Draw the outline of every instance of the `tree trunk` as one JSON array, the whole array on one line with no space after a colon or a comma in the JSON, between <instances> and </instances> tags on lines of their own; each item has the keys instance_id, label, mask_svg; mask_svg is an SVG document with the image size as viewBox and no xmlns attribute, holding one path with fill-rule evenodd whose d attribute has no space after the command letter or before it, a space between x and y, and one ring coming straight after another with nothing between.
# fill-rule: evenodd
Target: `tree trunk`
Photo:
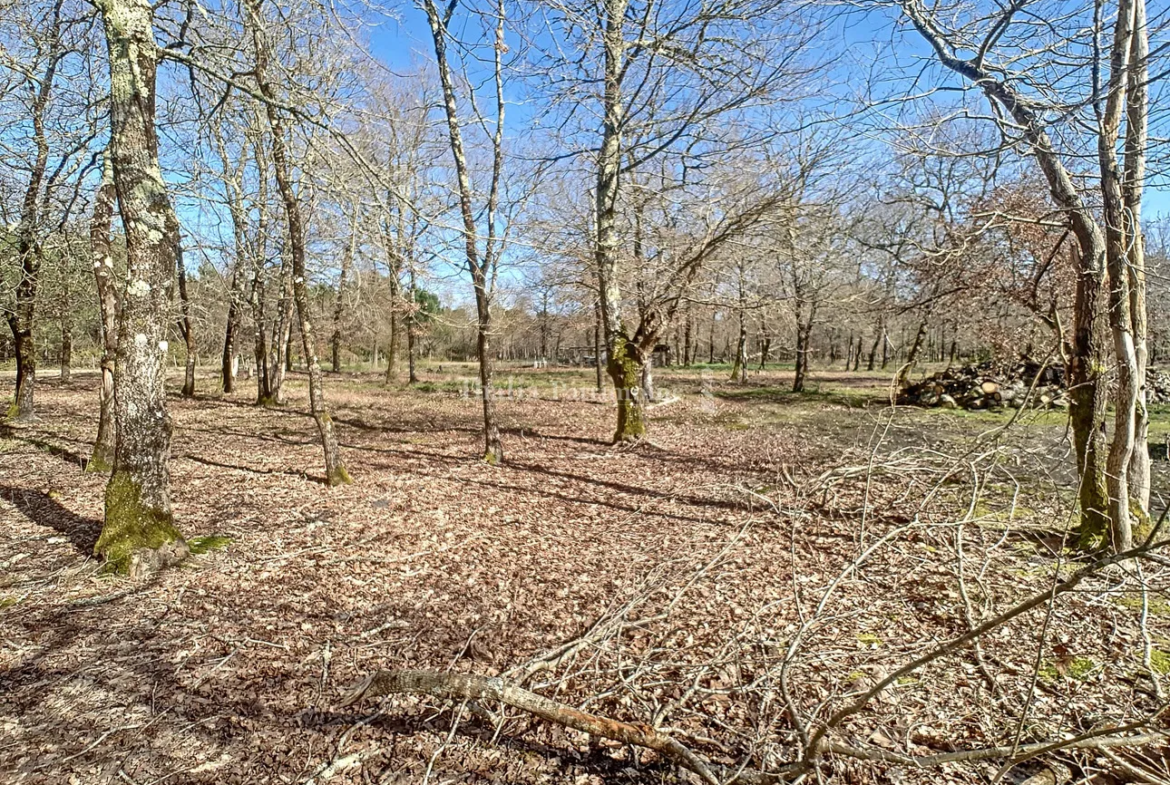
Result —
<instances>
[{"instance_id":1,"label":"tree trunk","mask_svg":"<svg viewBox=\"0 0 1170 785\"><path fill-rule=\"evenodd\" d=\"M599 305L595 310L596 317L593 330L594 359L596 382L596 389L599 394L603 391L603 375L605 363L602 354L602 342L601 337L602 331L600 310Z\"/></svg>"},{"instance_id":2,"label":"tree trunk","mask_svg":"<svg viewBox=\"0 0 1170 785\"><path fill-rule=\"evenodd\" d=\"M21 273L15 288L15 306L6 317L12 332L17 367L15 396L6 416L16 421L35 418L36 349L33 330L42 259L42 248L37 238L40 222L41 189L48 165L49 146L45 122L45 113L49 102L58 63L63 55L60 41L62 2L54 3L47 39L38 49L46 58L45 72L29 79L36 87L31 101L30 116L36 153L21 203L16 248Z\"/></svg>"},{"instance_id":3,"label":"tree trunk","mask_svg":"<svg viewBox=\"0 0 1170 785\"><path fill-rule=\"evenodd\" d=\"M735 358L732 371L730 377L732 381L737 381L742 384L746 384L747 379L746 374L747 359L746 355L747 339L747 332L746 315L741 306L739 317L739 331Z\"/></svg>"},{"instance_id":4,"label":"tree trunk","mask_svg":"<svg viewBox=\"0 0 1170 785\"><path fill-rule=\"evenodd\" d=\"M493 384L493 366L490 341L491 327L491 313L485 296L481 296L477 291L477 310L479 314L479 322L477 332L477 349L479 356L479 363L484 425L484 460L491 465L497 465L503 462L504 455L496 418Z\"/></svg>"},{"instance_id":5,"label":"tree trunk","mask_svg":"<svg viewBox=\"0 0 1170 785\"><path fill-rule=\"evenodd\" d=\"M260 10L261 0L246 0L254 52L254 76L259 89L266 100L264 107L270 134L273 167L286 217L292 264L292 288L309 378L310 410L318 428L325 459L325 482L331 486L352 482L342 462L332 419L325 406L322 373L318 363L310 311L305 260L305 233L301 209L292 182L282 118L274 103L276 99L267 77L269 50Z\"/></svg>"},{"instance_id":6,"label":"tree trunk","mask_svg":"<svg viewBox=\"0 0 1170 785\"><path fill-rule=\"evenodd\" d=\"M408 384L413 385L419 382L417 371L417 315L412 311L406 318L408 374ZM417 305L416 298L416 275L412 265L409 275L409 296L412 304Z\"/></svg>"},{"instance_id":7,"label":"tree trunk","mask_svg":"<svg viewBox=\"0 0 1170 785\"><path fill-rule=\"evenodd\" d=\"M683 367L689 368L692 363L692 355L691 351L693 324L691 306L688 304L685 314L683 337L683 350L682 363Z\"/></svg>"},{"instance_id":8,"label":"tree trunk","mask_svg":"<svg viewBox=\"0 0 1170 785\"><path fill-rule=\"evenodd\" d=\"M350 267L353 263L358 235L357 220L357 211L355 207L351 221L352 221L350 241L343 259L338 282L337 296L333 313L333 333L331 337L331 364L333 373L340 373L341 369L340 355L342 336L342 325L344 313L344 293Z\"/></svg>"},{"instance_id":9,"label":"tree trunk","mask_svg":"<svg viewBox=\"0 0 1170 785\"><path fill-rule=\"evenodd\" d=\"M796 334L796 344L794 376L792 391L797 394L803 392L808 369L808 344L809 332L803 324L798 323Z\"/></svg>"},{"instance_id":10,"label":"tree trunk","mask_svg":"<svg viewBox=\"0 0 1170 785\"><path fill-rule=\"evenodd\" d=\"M270 341L271 401L273 405L283 405L285 401L283 384L290 365L289 361L292 326L292 312L294 303L292 293L292 266L288 249L284 248L281 254L281 265L278 283L280 292L277 303L277 316L273 324L273 333Z\"/></svg>"},{"instance_id":11,"label":"tree trunk","mask_svg":"<svg viewBox=\"0 0 1170 785\"><path fill-rule=\"evenodd\" d=\"M645 362L643 364L641 378L641 386L644 394L644 398L647 403L653 402L656 398L655 393L653 375L653 355L651 354L646 356Z\"/></svg>"},{"instance_id":12,"label":"tree trunk","mask_svg":"<svg viewBox=\"0 0 1170 785\"><path fill-rule=\"evenodd\" d=\"M225 324L224 343L221 365L221 378L222 390L225 395L233 392L235 376L236 335L241 317L240 302L242 298L242 278L240 268L243 258L239 258L233 271L229 299L227 319Z\"/></svg>"},{"instance_id":13,"label":"tree trunk","mask_svg":"<svg viewBox=\"0 0 1170 785\"><path fill-rule=\"evenodd\" d=\"M1135 444L1129 468L1129 491L1135 507L1148 517L1151 479L1148 446L1149 418L1147 404L1146 373L1150 360L1146 295L1146 266L1141 215L1148 137L1148 65L1149 47L1145 0L1134 0L1134 30L1130 61L1124 169L1122 187L1125 206L1130 304L1134 341L1137 392L1134 415Z\"/></svg>"},{"instance_id":14,"label":"tree trunk","mask_svg":"<svg viewBox=\"0 0 1170 785\"><path fill-rule=\"evenodd\" d=\"M95 197L90 229L91 251L99 306L101 351L100 361L99 420L94 447L86 466L86 472L110 473L113 469L115 452L114 391L114 373L118 342L118 305L113 273L113 263L110 253L112 215L116 198L113 168L108 150L102 155L102 179Z\"/></svg>"},{"instance_id":15,"label":"tree trunk","mask_svg":"<svg viewBox=\"0 0 1170 785\"><path fill-rule=\"evenodd\" d=\"M181 246L177 255L177 270L180 296L181 314L179 325L180 333L185 343L185 369L184 382L181 393L184 397L193 397L195 390L195 379L196 357L197 353L190 314L190 305L187 288L187 281Z\"/></svg>"},{"instance_id":16,"label":"tree trunk","mask_svg":"<svg viewBox=\"0 0 1170 785\"><path fill-rule=\"evenodd\" d=\"M96 0L104 21L110 72L110 153L127 248L127 282L119 316L114 399L116 438L113 470L106 490L104 524L94 550L114 570L133 574L149 572L185 557L187 547L174 522L169 499L169 459L172 424L167 412L165 385L168 313L179 256L179 226L159 168L157 135L154 123L157 51L154 36L152 6L143 0Z\"/></svg>"},{"instance_id":17,"label":"tree trunk","mask_svg":"<svg viewBox=\"0 0 1170 785\"><path fill-rule=\"evenodd\" d=\"M610 356L607 365L607 371L615 389L617 408L617 425L613 439L616 443L637 441L644 437L646 430L644 414L644 404L641 388L642 362L633 343L619 333L615 341L609 345Z\"/></svg>"},{"instance_id":18,"label":"tree trunk","mask_svg":"<svg viewBox=\"0 0 1170 785\"><path fill-rule=\"evenodd\" d=\"M708 364L712 366L715 362L715 340L716 322L715 313L713 310L711 321L709 327L709 351Z\"/></svg>"},{"instance_id":19,"label":"tree trunk","mask_svg":"<svg viewBox=\"0 0 1170 785\"><path fill-rule=\"evenodd\" d=\"M930 313L926 312L923 316L910 349L898 371L896 383L897 388L901 389L909 385L909 377L916 363L927 336Z\"/></svg>"},{"instance_id":20,"label":"tree trunk","mask_svg":"<svg viewBox=\"0 0 1170 785\"><path fill-rule=\"evenodd\" d=\"M485 214L486 234L482 256L479 247L480 234L476 224L473 195L463 143L455 91L446 53L447 17L441 15L433 0L423 0L431 31L447 122L448 140L455 168L463 229L466 261L474 289L477 309L477 343L484 423L484 460L493 466L503 462L504 455L495 413L494 396L492 391L491 310L499 250L496 235L496 216L503 163L502 138L505 108L502 77L502 53L505 49L503 3L499 3L495 29L494 66L494 80L497 115L492 143L492 171Z\"/></svg>"},{"instance_id":21,"label":"tree trunk","mask_svg":"<svg viewBox=\"0 0 1170 785\"><path fill-rule=\"evenodd\" d=\"M72 343L72 317L73 313L72 294L69 284L69 277L67 272L63 277L62 288L60 325L61 331L60 370L60 377L62 382L68 382L71 377Z\"/></svg>"},{"instance_id":22,"label":"tree trunk","mask_svg":"<svg viewBox=\"0 0 1170 785\"><path fill-rule=\"evenodd\" d=\"M869 352L867 362L867 371L874 371L876 366L876 356L879 345L883 339L884 331L884 320L880 317L876 327L874 339Z\"/></svg>"}]
</instances>

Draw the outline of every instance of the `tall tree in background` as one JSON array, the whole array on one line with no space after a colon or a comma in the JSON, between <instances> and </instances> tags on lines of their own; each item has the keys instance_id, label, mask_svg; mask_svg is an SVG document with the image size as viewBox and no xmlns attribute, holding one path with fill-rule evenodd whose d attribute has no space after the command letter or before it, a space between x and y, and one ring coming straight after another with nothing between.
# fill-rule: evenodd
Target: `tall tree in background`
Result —
<instances>
[{"instance_id":1,"label":"tall tree in background","mask_svg":"<svg viewBox=\"0 0 1170 785\"><path fill-rule=\"evenodd\" d=\"M42 30L31 30L33 59L27 66L26 77L31 95L28 110L35 150L21 204L16 234L16 248L19 270L15 293L15 306L6 317L13 336L17 367L14 402L7 414L9 418L17 420L29 419L35 416L36 349L34 335L37 298L42 262L42 247L40 242L42 197L49 161L50 147L46 125L48 107L60 61L66 52L61 40L63 0L54 0Z\"/></svg>"},{"instance_id":2,"label":"tall tree in background","mask_svg":"<svg viewBox=\"0 0 1170 785\"><path fill-rule=\"evenodd\" d=\"M326 483L331 486L352 482L341 460L340 450L333 423L324 399L323 373L319 367L307 285L305 224L300 203L292 182L292 168L288 152L284 124L273 87L268 77L270 47L261 8L261 0L245 0L246 26L250 32L254 61L253 78L262 97L271 145L272 164L285 214L289 244L288 255L291 262L291 282L309 379L309 392L311 413L317 425L325 457Z\"/></svg>"},{"instance_id":3,"label":"tall tree in background","mask_svg":"<svg viewBox=\"0 0 1170 785\"><path fill-rule=\"evenodd\" d=\"M608 354L607 369L617 397L616 442L639 440L645 433L642 367L670 319L658 308L643 310L636 326L628 325L622 291L621 217L627 206L622 182L636 182L636 174L652 161L659 161L659 168L677 168L678 179L692 188L700 184L691 180L731 149L744 153L774 132L756 134L731 121L738 113L774 101L783 84L792 100L799 94L790 79L799 69L810 30L805 19L786 17L788 5L772 0L752 0L714 5L684 3L658 5L627 0L600 0L592 12L581 15L576 7L547 0L557 15L559 29L569 33L561 47L571 44L577 51L567 55L549 54L561 76L556 80L571 117L582 90L596 100L601 121L600 139L591 123L582 133L594 136L580 147L589 151L594 167L595 234L592 252L599 290L599 310ZM750 223L729 214L721 221L726 229ZM685 266L703 258L678 258ZM739 205L748 212L762 212L749 205Z\"/></svg>"},{"instance_id":4,"label":"tall tree in background","mask_svg":"<svg viewBox=\"0 0 1170 785\"><path fill-rule=\"evenodd\" d=\"M153 27L153 7L145 0L98 0L106 35L110 74L110 153L127 248L127 282L118 322L118 344L114 394L116 426L114 465L105 496L105 520L94 550L117 570L147 571L185 557L188 549L173 520L169 495L169 458L172 425L166 407L165 381L169 309L179 250L179 226L160 170L155 117L157 51Z\"/></svg>"}]
</instances>

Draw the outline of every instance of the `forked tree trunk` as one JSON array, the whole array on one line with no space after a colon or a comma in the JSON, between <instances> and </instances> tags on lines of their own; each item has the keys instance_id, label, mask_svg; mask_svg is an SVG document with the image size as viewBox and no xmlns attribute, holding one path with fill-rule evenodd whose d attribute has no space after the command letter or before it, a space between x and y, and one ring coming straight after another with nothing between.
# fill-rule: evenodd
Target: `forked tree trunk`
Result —
<instances>
[{"instance_id":1,"label":"forked tree trunk","mask_svg":"<svg viewBox=\"0 0 1170 785\"><path fill-rule=\"evenodd\" d=\"M323 375L318 363L309 303L305 257L305 232L301 210L292 182L282 118L274 103L276 99L267 77L269 50L260 8L261 0L245 0L254 51L254 76L259 89L265 100L265 115L269 126L273 167L286 216L292 264L292 287L309 378L310 410L318 428L325 459L325 481L330 486L352 482L342 462L332 419L326 408L323 387Z\"/></svg>"},{"instance_id":2,"label":"forked tree trunk","mask_svg":"<svg viewBox=\"0 0 1170 785\"><path fill-rule=\"evenodd\" d=\"M149 572L185 557L187 546L175 525L170 505L168 464L172 425L166 409L165 375L166 371L168 313L179 252L179 226L160 172L154 115L157 54L153 28L153 7L145 0L96 0L105 25L110 73L110 150L127 249L127 282L119 316L115 395L116 441L113 470L106 490L104 524L94 550L115 570L133 573Z\"/></svg>"},{"instance_id":3,"label":"forked tree trunk","mask_svg":"<svg viewBox=\"0 0 1170 785\"><path fill-rule=\"evenodd\" d=\"M185 346L185 367L184 382L181 393L184 397L192 397L195 392L195 373L197 353L190 313L190 304L187 288L187 280L181 246L177 255L177 270L180 296L181 316L179 323L180 333L184 340Z\"/></svg>"},{"instance_id":4,"label":"forked tree trunk","mask_svg":"<svg viewBox=\"0 0 1170 785\"><path fill-rule=\"evenodd\" d=\"M1109 446L1106 469L1113 546L1116 551L1128 550L1132 546L1131 503L1129 471L1135 440L1134 415L1138 400L1138 365L1133 330L1129 284L1127 241L1124 228L1129 222L1123 202L1121 176L1116 150L1127 84L1128 59L1130 53L1133 23L1133 0L1120 0L1115 25L1111 59L1109 88L1098 132L1098 159L1101 178L1108 285L1107 310L1112 337L1117 379L1113 436Z\"/></svg>"},{"instance_id":5,"label":"forked tree trunk","mask_svg":"<svg viewBox=\"0 0 1170 785\"><path fill-rule=\"evenodd\" d=\"M1122 189L1127 221L1125 225L1128 253L1127 267L1136 368L1137 393L1134 414L1135 443L1129 468L1129 491L1135 507L1148 518L1151 480L1148 441L1149 418L1147 404L1146 373L1150 360L1146 295L1146 266L1141 215L1148 137L1148 62L1149 50L1146 5L1145 0L1134 0L1134 32L1131 49Z\"/></svg>"},{"instance_id":6,"label":"forked tree trunk","mask_svg":"<svg viewBox=\"0 0 1170 785\"><path fill-rule=\"evenodd\" d=\"M449 14L443 15L432 0L424 0L423 4L431 31L447 122L448 140L455 168L466 260L475 293L477 316L477 343L484 425L484 460L492 466L503 462L504 453L495 414L495 405L492 385L491 308L498 257L496 217L503 161L502 136L504 121L504 108L501 53L505 50L503 2L499 1L495 32L494 63L494 82L496 97L496 121L492 144L492 172L486 207L486 229L482 254L479 248L480 233L477 227L468 167L463 142L455 90L446 52Z\"/></svg>"},{"instance_id":7,"label":"forked tree trunk","mask_svg":"<svg viewBox=\"0 0 1170 785\"><path fill-rule=\"evenodd\" d=\"M86 466L88 472L110 473L113 467L115 451L114 379L115 361L118 345L118 304L113 273L113 263L110 253L112 216L116 197L112 164L108 151L103 153L101 182L95 197L90 229L91 253L99 306L101 351L100 359L99 420L94 447Z\"/></svg>"}]
</instances>

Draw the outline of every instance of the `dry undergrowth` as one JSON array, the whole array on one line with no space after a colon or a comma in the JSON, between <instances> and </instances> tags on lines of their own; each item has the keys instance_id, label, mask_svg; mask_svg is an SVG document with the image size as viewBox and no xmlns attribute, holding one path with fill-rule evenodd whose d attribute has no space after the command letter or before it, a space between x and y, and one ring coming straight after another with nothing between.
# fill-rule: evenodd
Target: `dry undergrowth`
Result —
<instances>
[{"instance_id":1,"label":"dry undergrowth","mask_svg":"<svg viewBox=\"0 0 1170 785\"><path fill-rule=\"evenodd\" d=\"M600 741L508 711L402 696L342 711L334 707L345 688L380 667L519 674L531 690L598 714L664 729L718 766L772 769L793 761L810 729L905 662L1047 586L1071 569L1060 549L1062 478L1049 457L1060 431L971 445L956 436L970 423L938 427L818 397L802 403L686 395L652 415L652 443L628 450L607 446L613 412L604 404L529 397L500 403L509 464L496 469L478 462L477 405L452 393L410 393L336 381L329 392L354 485L327 490L301 385L283 411L251 407L247 389L228 399L174 400L173 504L186 536L222 535L231 540L146 583L104 578L89 555L98 532L104 478L80 470L94 428L92 380L80 375L67 389L43 386L41 421L0 434L0 781L27 783L433 782L662 782L684 777L649 752ZM1114 569L986 636L980 647L932 663L891 686L828 738L841 745L912 756L1049 739L1146 716L1160 702L1158 678L1170 662L1170 599L1140 592L1136 570ZM1004 762L992 759L931 769L830 755L815 773L832 782L983 782ZM1157 771L1158 754L1067 751L1061 759L1081 776L1126 765ZM1141 577L1158 587L1160 566L1146 564ZM581 640L547 663L540 656Z\"/></svg>"}]
</instances>

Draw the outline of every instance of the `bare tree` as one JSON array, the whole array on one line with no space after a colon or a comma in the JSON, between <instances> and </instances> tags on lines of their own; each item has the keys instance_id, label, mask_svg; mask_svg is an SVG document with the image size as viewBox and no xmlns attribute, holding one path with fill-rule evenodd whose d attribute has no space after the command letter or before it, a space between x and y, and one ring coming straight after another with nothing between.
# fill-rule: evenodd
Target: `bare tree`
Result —
<instances>
[{"instance_id":1,"label":"bare tree","mask_svg":"<svg viewBox=\"0 0 1170 785\"><path fill-rule=\"evenodd\" d=\"M1099 41L1104 23L1101 4L1061 16L1066 24L1050 47L1030 47L1035 28L1018 16L1022 3L1011 3L992 15L966 15L960 2L928 7L918 0L898 0L898 7L944 67L979 90L998 112L994 117L1005 137L1026 147L1046 179L1052 199L1063 215L1078 247L1072 350L1070 355L1071 417L1080 475L1081 535L1085 543L1105 538L1122 551L1132 544L1131 505L1143 519L1149 504L1140 491L1148 486L1146 459L1133 463L1135 434L1143 430L1144 408L1139 356L1145 352L1144 279L1141 267L1141 244L1140 211L1147 112L1144 71L1148 41L1143 0L1118 0L1108 56ZM1103 207L1104 225L1098 220L1091 197L1079 183L1074 163L1088 151L1074 147L1061 152L1053 135L1053 122L1080 120L1081 108L1093 108L1092 132L1100 174L1098 197ZM1105 375L1106 337L1101 315L1107 305L1118 369L1119 394L1112 445L1105 446L1104 427L1107 388ZM1092 92L1079 102L1052 101L1047 84L1068 68L1075 69ZM1121 171L1115 152L1123 114L1127 116L1125 172ZM1086 15L1091 19L1087 27L1069 29ZM1136 471L1135 498L1129 483L1130 470Z\"/></svg>"},{"instance_id":2,"label":"bare tree","mask_svg":"<svg viewBox=\"0 0 1170 785\"><path fill-rule=\"evenodd\" d=\"M153 7L141 0L98 0L105 27L110 73L110 156L127 246L127 282L118 320L118 345L114 392L116 435L113 470L106 490L104 526L94 549L115 569L133 572L149 571L185 557L188 548L173 521L169 495L169 458L172 424L167 412L165 386L168 314L179 250L179 227L159 165L155 117L157 53L153 27Z\"/></svg>"},{"instance_id":3,"label":"bare tree","mask_svg":"<svg viewBox=\"0 0 1170 785\"><path fill-rule=\"evenodd\" d=\"M294 189L283 120L272 85L267 77L270 51L264 19L261 12L261 0L248 0L245 4L246 26L249 30L253 48L254 66L253 75L259 92L264 98L263 106L268 126L273 168L285 213L289 246L288 252L291 263L291 282L308 373L311 413L317 425L324 453L327 485L348 484L351 480L341 460L340 451L331 416L327 411L324 398L323 375L318 363L306 278L305 226L299 199Z\"/></svg>"}]
</instances>

